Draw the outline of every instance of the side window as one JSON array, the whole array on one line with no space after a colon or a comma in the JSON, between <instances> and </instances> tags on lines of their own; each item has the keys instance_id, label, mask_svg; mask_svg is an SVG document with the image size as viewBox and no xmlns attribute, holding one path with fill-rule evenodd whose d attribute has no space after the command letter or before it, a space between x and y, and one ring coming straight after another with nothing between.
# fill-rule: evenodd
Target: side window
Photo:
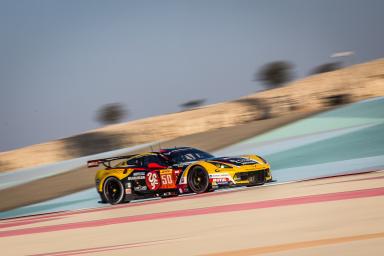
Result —
<instances>
[{"instance_id":1,"label":"side window","mask_svg":"<svg viewBox=\"0 0 384 256\"><path fill-rule=\"evenodd\" d=\"M128 160L127 161L127 165L129 166L133 166L137 167L141 166L141 158L136 157Z\"/></svg>"},{"instance_id":2,"label":"side window","mask_svg":"<svg viewBox=\"0 0 384 256\"><path fill-rule=\"evenodd\" d=\"M161 156L157 156L158 160L158 163L162 166L169 166L169 162L164 158Z\"/></svg>"}]
</instances>

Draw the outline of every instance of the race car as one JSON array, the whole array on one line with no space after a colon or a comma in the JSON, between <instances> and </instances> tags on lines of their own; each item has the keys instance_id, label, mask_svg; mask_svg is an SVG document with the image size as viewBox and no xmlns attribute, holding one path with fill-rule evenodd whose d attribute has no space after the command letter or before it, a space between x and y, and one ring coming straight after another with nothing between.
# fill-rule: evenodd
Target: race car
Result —
<instances>
[{"instance_id":1,"label":"race car","mask_svg":"<svg viewBox=\"0 0 384 256\"><path fill-rule=\"evenodd\" d=\"M105 169L97 171L95 179L96 187L103 203L117 204L134 200L159 196L163 197L188 193L202 193L215 190L224 187L261 185L272 180L272 176L269 163L260 156L254 155L245 155L238 157L215 157L208 153L198 149L189 147L176 147L174 148L162 149L157 152L151 152L140 154L114 157L110 158L92 160L87 163L89 168L104 165Z\"/></svg>"}]
</instances>

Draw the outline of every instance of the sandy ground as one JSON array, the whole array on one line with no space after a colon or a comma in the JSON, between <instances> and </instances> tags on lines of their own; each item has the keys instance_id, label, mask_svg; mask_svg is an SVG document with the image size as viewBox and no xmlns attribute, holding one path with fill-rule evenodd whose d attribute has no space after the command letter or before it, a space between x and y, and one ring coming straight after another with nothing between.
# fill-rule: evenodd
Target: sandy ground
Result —
<instances>
[{"instance_id":1,"label":"sandy ground","mask_svg":"<svg viewBox=\"0 0 384 256\"><path fill-rule=\"evenodd\" d=\"M83 167L63 173L45 178L20 185L0 190L0 211L4 211L31 204L44 201L86 189L94 186L94 179L97 168L91 169ZM201 133L185 136L167 141L162 143L162 147L186 146L196 147L208 151L213 151L224 147L245 139L268 131L283 125L303 118L315 113L313 112L296 112L285 116L239 125L235 127L229 127ZM151 148L144 148L134 153L151 151ZM13 195L11 199L9 195Z\"/></svg>"},{"instance_id":2,"label":"sandy ground","mask_svg":"<svg viewBox=\"0 0 384 256\"><path fill-rule=\"evenodd\" d=\"M384 250L384 171L363 174L337 177L278 185L271 185L242 189L234 191L225 191L120 205L112 207L55 213L0 221L0 244L3 255L163 255L315 255L380 255Z\"/></svg>"},{"instance_id":3,"label":"sandy ground","mask_svg":"<svg viewBox=\"0 0 384 256\"><path fill-rule=\"evenodd\" d=\"M235 126L261 119L267 114L276 117L285 115L293 110L300 110L306 112L317 111L324 108L327 103L326 98L330 96L348 94L349 99L353 102L372 97L384 95L384 58L369 62L352 66L344 69L312 76L293 82L283 87L253 94L237 100L215 104L192 110L147 118L126 123L111 125L72 137L0 153L0 171L5 171L59 161L139 144L161 140L168 140L183 136ZM102 150L97 152L96 148ZM101 149L101 145L106 147Z\"/></svg>"}]
</instances>

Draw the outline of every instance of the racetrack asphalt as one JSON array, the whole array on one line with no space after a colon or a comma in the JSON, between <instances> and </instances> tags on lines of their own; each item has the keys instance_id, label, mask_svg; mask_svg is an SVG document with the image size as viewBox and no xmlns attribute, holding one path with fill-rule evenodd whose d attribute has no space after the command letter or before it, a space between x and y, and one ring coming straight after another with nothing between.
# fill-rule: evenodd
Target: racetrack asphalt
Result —
<instances>
[{"instance_id":1,"label":"racetrack asphalt","mask_svg":"<svg viewBox=\"0 0 384 256\"><path fill-rule=\"evenodd\" d=\"M283 184L263 186L180 197L100 208L55 213L0 221L0 244L4 255L169 255L316 255L320 252L333 255L380 255L384 248L384 217L382 213L384 209L384 171L374 172Z\"/></svg>"}]
</instances>

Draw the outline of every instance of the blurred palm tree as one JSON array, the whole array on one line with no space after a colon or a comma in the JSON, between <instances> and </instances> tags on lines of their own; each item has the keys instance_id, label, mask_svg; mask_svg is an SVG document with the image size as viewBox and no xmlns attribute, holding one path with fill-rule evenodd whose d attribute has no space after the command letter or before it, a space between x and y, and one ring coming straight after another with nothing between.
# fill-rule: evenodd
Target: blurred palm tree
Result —
<instances>
[{"instance_id":1,"label":"blurred palm tree","mask_svg":"<svg viewBox=\"0 0 384 256\"><path fill-rule=\"evenodd\" d=\"M125 110L123 105L119 103L112 103L103 106L100 108L97 114L97 119L100 123L105 124L112 124L120 122L127 114L127 111Z\"/></svg>"},{"instance_id":2,"label":"blurred palm tree","mask_svg":"<svg viewBox=\"0 0 384 256\"><path fill-rule=\"evenodd\" d=\"M198 107L202 105L203 105L206 100L204 99L194 99L196 100L191 100L184 103L180 104L180 108L181 107L184 109L189 109Z\"/></svg>"},{"instance_id":3,"label":"blurred palm tree","mask_svg":"<svg viewBox=\"0 0 384 256\"><path fill-rule=\"evenodd\" d=\"M292 80L293 76L293 69L294 65L289 62L285 61L274 61L276 62L271 62L264 65L255 75L255 80L257 81L261 81L267 86L270 88L274 88L279 87L288 82Z\"/></svg>"},{"instance_id":4,"label":"blurred palm tree","mask_svg":"<svg viewBox=\"0 0 384 256\"><path fill-rule=\"evenodd\" d=\"M322 64L316 67L312 70L310 74L312 75L317 74L329 72L337 70L341 68L342 68L342 66L340 62L332 62L328 63Z\"/></svg>"}]
</instances>

